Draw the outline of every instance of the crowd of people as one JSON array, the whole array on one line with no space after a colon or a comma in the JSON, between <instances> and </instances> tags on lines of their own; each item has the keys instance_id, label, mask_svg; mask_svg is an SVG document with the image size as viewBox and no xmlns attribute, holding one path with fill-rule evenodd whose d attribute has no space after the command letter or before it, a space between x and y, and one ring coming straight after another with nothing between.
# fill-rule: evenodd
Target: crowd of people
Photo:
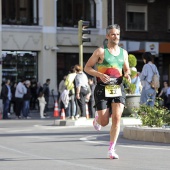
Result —
<instances>
[{"instance_id":1,"label":"crowd of people","mask_svg":"<svg viewBox=\"0 0 170 170\"><path fill-rule=\"evenodd\" d=\"M46 116L46 113L48 109L49 98L50 94L49 86L50 82L50 79L47 79L45 83L41 86L41 84L36 82L35 78L32 81L23 79L17 83L16 82L12 83L8 78L6 81L2 83L1 95L0 96L2 100L3 104L3 114L2 118L5 119L10 119L9 114L14 113L17 119L27 119L31 118L30 115L30 110L34 110L36 109L40 110L40 117L43 118Z\"/></svg>"},{"instance_id":2,"label":"crowd of people","mask_svg":"<svg viewBox=\"0 0 170 170\"><path fill-rule=\"evenodd\" d=\"M76 65L71 67L69 75L65 75L59 84L59 106L60 110L64 109L66 116L67 119L71 119L74 120L79 118L80 117L86 117L84 118L94 117L95 113L94 102L94 94L93 96L95 84L94 79L95 78L90 77L88 78L86 74L83 71L83 67L82 69L80 65Z\"/></svg>"}]
</instances>

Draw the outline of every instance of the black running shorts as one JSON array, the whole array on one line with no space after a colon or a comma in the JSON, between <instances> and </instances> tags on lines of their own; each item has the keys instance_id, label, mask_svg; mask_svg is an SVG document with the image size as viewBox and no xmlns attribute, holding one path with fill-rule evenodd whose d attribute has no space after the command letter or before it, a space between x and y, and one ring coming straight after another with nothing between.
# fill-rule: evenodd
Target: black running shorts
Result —
<instances>
[{"instance_id":1,"label":"black running shorts","mask_svg":"<svg viewBox=\"0 0 170 170\"><path fill-rule=\"evenodd\" d=\"M99 84L99 82L96 86L94 91L95 105L96 110L103 110L109 108L111 108L111 103L121 103L125 105L126 96L123 84L120 84L121 88L122 96L118 97L112 97L114 98L106 97L105 96L105 85L103 84Z\"/></svg>"}]
</instances>

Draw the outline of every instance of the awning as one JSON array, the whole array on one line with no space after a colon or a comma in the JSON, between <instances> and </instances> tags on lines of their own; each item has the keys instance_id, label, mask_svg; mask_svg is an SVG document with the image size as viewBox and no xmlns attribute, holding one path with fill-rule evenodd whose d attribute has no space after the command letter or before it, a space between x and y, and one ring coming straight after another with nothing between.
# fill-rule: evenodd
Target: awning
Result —
<instances>
[{"instance_id":1,"label":"awning","mask_svg":"<svg viewBox=\"0 0 170 170\"><path fill-rule=\"evenodd\" d=\"M166 42L160 42L159 45L159 53L170 53L170 43Z\"/></svg>"}]
</instances>

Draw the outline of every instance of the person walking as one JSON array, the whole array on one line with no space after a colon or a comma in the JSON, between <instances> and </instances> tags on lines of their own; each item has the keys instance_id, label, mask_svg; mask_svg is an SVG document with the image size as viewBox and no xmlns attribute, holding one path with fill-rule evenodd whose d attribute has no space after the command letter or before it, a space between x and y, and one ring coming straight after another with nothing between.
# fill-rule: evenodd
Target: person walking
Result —
<instances>
[{"instance_id":1,"label":"person walking","mask_svg":"<svg viewBox=\"0 0 170 170\"><path fill-rule=\"evenodd\" d=\"M70 72L67 76L64 83L67 90L69 90L69 106L68 117L72 119L73 121L76 117L76 107L75 96L75 92L74 81L76 76L76 72L74 67L75 66L71 67Z\"/></svg>"},{"instance_id":2,"label":"person walking","mask_svg":"<svg viewBox=\"0 0 170 170\"><path fill-rule=\"evenodd\" d=\"M88 105L89 113L91 118L94 118L95 116L95 110L94 106L95 104L94 95L94 91L95 87L94 78L89 78L88 81L90 88L91 94L89 98Z\"/></svg>"},{"instance_id":3,"label":"person walking","mask_svg":"<svg viewBox=\"0 0 170 170\"><path fill-rule=\"evenodd\" d=\"M27 90L24 84L25 84L25 79L22 79L21 82L18 83L16 87L15 93L15 97L16 103L15 101L16 107L16 115L18 119L21 119L21 111L23 107L23 97L25 93L26 95L27 91Z\"/></svg>"},{"instance_id":4,"label":"person walking","mask_svg":"<svg viewBox=\"0 0 170 170\"><path fill-rule=\"evenodd\" d=\"M155 64L152 63L153 58L152 57L151 53L149 52L145 52L142 56L143 62L145 63L142 69L142 71L139 76L142 84L142 90L140 100L140 104L145 104L149 106L154 106L156 94L156 91L153 87L152 89L150 82L151 84L152 78L155 72L158 76L159 74L159 73Z\"/></svg>"},{"instance_id":5,"label":"person walking","mask_svg":"<svg viewBox=\"0 0 170 170\"><path fill-rule=\"evenodd\" d=\"M49 99L50 93L49 84L50 86L50 79L46 79L46 83L43 84L43 90L44 96L46 103L44 111L45 115L48 110Z\"/></svg>"},{"instance_id":6,"label":"person walking","mask_svg":"<svg viewBox=\"0 0 170 170\"><path fill-rule=\"evenodd\" d=\"M167 102L168 96L167 91L169 87L168 82L166 81L164 81L163 84L164 87L162 88L160 93L159 93L158 97L161 97L163 100L163 106L168 107L168 103Z\"/></svg>"},{"instance_id":7,"label":"person walking","mask_svg":"<svg viewBox=\"0 0 170 170\"><path fill-rule=\"evenodd\" d=\"M116 24L112 25L109 25L106 30L106 36L107 42L104 47L100 47L94 51L92 55L87 62L84 69L88 74L97 78L97 83L94 91L96 114L93 123L95 129L100 130L102 126L108 125L109 121L110 114L111 112L112 123L110 131L110 142L108 152L108 157L111 159L118 159L119 157L115 151L115 147L118 137L120 130L120 122L122 113L124 109L125 101L126 97L124 88L122 82L124 72L124 77L130 81L130 71L128 59L128 55L127 51L118 46L120 38L120 26ZM93 68L96 64L96 69ZM123 73L121 72L123 68Z\"/></svg>"},{"instance_id":8,"label":"person walking","mask_svg":"<svg viewBox=\"0 0 170 170\"><path fill-rule=\"evenodd\" d=\"M11 102L10 102L11 104L10 104L12 107L9 108L11 109L10 111L10 114L12 112L12 114L16 114L16 99L15 99L15 91L16 91L17 82L13 82L12 86L11 87L12 98L11 98ZM13 109L12 108L13 108ZM12 111L11 111L12 110ZM13 112L12 112L13 111Z\"/></svg>"},{"instance_id":9,"label":"person walking","mask_svg":"<svg viewBox=\"0 0 170 170\"><path fill-rule=\"evenodd\" d=\"M32 79L31 82L31 86L29 87L30 89L31 94L30 105L30 109L32 110L36 110L36 105L37 95L36 90L37 92L37 83L36 79Z\"/></svg>"},{"instance_id":10,"label":"person walking","mask_svg":"<svg viewBox=\"0 0 170 170\"><path fill-rule=\"evenodd\" d=\"M75 78L76 92L76 96L77 102L81 112L81 116L80 114L81 117L86 117L86 101L85 103L86 96L89 92L89 90L88 79L86 75L82 70L81 66L79 65L75 65L75 69L77 74Z\"/></svg>"},{"instance_id":11,"label":"person walking","mask_svg":"<svg viewBox=\"0 0 170 170\"><path fill-rule=\"evenodd\" d=\"M37 100L36 98L36 104L38 108L38 110L40 110L38 98L41 91L42 92L43 91L43 87L42 87L40 82L37 82L36 96Z\"/></svg>"},{"instance_id":12,"label":"person walking","mask_svg":"<svg viewBox=\"0 0 170 170\"><path fill-rule=\"evenodd\" d=\"M44 110L46 103L43 92L40 92L39 95L38 99L39 103L40 111L40 118L43 118L41 119L45 118L44 114Z\"/></svg>"},{"instance_id":13,"label":"person walking","mask_svg":"<svg viewBox=\"0 0 170 170\"><path fill-rule=\"evenodd\" d=\"M28 80L25 81L25 86L27 91L25 95L24 93L23 100L23 106L22 110L23 118L27 119L31 118L29 114L30 112L30 106L31 94L31 90L30 85L31 87L31 82Z\"/></svg>"},{"instance_id":14,"label":"person walking","mask_svg":"<svg viewBox=\"0 0 170 170\"><path fill-rule=\"evenodd\" d=\"M10 80L8 78L3 86L2 85L1 95L3 102L3 119L9 119L8 114L9 109L10 105L11 97L12 97L10 84Z\"/></svg>"}]
</instances>

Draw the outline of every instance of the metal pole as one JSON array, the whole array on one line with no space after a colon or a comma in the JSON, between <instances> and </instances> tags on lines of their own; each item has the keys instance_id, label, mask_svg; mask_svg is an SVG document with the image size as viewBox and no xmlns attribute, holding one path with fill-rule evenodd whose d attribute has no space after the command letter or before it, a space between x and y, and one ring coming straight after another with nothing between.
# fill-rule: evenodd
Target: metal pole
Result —
<instances>
[{"instance_id":1,"label":"metal pole","mask_svg":"<svg viewBox=\"0 0 170 170\"><path fill-rule=\"evenodd\" d=\"M83 69L83 44L80 44L79 47L79 64Z\"/></svg>"}]
</instances>

